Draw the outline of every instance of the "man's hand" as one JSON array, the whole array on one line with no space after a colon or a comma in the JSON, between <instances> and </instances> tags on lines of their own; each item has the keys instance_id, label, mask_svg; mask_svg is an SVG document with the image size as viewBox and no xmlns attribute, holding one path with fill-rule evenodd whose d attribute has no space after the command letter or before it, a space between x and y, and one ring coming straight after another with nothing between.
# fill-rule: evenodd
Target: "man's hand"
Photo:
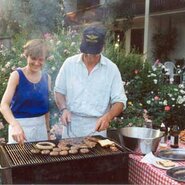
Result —
<instances>
[{"instance_id":1,"label":"man's hand","mask_svg":"<svg viewBox=\"0 0 185 185\"><path fill-rule=\"evenodd\" d=\"M119 102L115 103L111 106L111 107L110 111L105 114L97 120L96 127L96 131L101 131L106 130L109 126L110 121L116 116L120 114L122 112L123 108L123 103Z\"/></svg>"},{"instance_id":2,"label":"man's hand","mask_svg":"<svg viewBox=\"0 0 185 185\"><path fill-rule=\"evenodd\" d=\"M109 124L111 120L109 115L107 114L104 115L98 119L96 123L96 127L95 130L100 132L101 131L106 130L109 126Z\"/></svg>"},{"instance_id":3,"label":"man's hand","mask_svg":"<svg viewBox=\"0 0 185 185\"><path fill-rule=\"evenodd\" d=\"M60 117L60 120L63 125L67 125L70 121L71 123L71 115L70 111L69 111L66 109L65 109Z\"/></svg>"}]
</instances>

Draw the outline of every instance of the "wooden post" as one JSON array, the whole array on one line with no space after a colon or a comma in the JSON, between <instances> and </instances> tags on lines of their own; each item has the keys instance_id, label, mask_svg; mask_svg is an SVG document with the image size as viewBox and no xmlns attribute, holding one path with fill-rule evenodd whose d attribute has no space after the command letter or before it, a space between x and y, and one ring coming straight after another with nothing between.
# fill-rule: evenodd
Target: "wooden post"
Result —
<instances>
[{"instance_id":1,"label":"wooden post","mask_svg":"<svg viewBox=\"0 0 185 185\"><path fill-rule=\"evenodd\" d=\"M147 59L148 55L148 39L149 25L149 14L150 4L150 0L145 0L145 15L144 30L144 46L143 51L144 57L144 61Z\"/></svg>"}]
</instances>

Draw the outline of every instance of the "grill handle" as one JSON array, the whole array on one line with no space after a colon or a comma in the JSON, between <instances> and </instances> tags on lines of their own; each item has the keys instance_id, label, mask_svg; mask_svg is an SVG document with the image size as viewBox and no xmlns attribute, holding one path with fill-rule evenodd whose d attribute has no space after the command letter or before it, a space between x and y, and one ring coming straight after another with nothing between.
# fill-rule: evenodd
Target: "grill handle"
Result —
<instances>
[{"instance_id":1,"label":"grill handle","mask_svg":"<svg viewBox=\"0 0 185 185\"><path fill-rule=\"evenodd\" d=\"M0 170L12 169L10 168L12 167L2 167L0 164Z\"/></svg>"},{"instance_id":2,"label":"grill handle","mask_svg":"<svg viewBox=\"0 0 185 185\"><path fill-rule=\"evenodd\" d=\"M2 166L2 163L0 163L0 170L12 169L11 168L11 166L9 162L10 160L7 154L6 153L5 148L4 150L4 146L7 145L3 143L3 144L0 145L0 155L3 155L4 156L4 160L6 160L8 166ZM2 162L2 158L0 161L1 162Z\"/></svg>"}]
</instances>

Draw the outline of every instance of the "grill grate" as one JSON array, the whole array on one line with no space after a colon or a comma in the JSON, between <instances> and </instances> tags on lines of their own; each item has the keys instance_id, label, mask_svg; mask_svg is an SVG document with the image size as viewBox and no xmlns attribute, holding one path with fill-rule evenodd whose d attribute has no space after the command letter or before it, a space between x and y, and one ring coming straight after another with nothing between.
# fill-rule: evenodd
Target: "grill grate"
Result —
<instances>
[{"instance_id":1,"label":"grill grate","mask_svg":"<svg viewBox=\"0 0 185 185\"><path fill-rule=\"evenodd\" d=\"M66 156L53 156L38 154L33 154L30 150L34 148L34 144L32 143L25 143L23 147L17 144L9 144L4 146L5 149L9 157L12 162L12 167L19 166L30 165L34 165L48 163L58 162L65 161L69 161L79 159L93 158L98 157L111 155L116 155L122 153L124 153L120 150L116 151L118 152L113 152L108 148L103 148L99 145L91 149L89 153L85 154L77 153L79 154L70 154Z\"/></svg>"}]
</instances>

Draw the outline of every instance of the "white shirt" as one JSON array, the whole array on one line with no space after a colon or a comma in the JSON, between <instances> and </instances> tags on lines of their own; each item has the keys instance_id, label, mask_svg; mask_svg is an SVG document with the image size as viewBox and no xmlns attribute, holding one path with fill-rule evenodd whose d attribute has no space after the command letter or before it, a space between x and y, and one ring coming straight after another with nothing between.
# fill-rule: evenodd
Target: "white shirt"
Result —
<instances>
[{"instance_id":1,"label":"white shirt","mask_svg":"<svg viewBox=\"0 0 185 185\"><path fill-rule=\"evenodd\" d=\"M89 74L87 69L85 65L82 60L82 54L78 54L68 58L66 60L63 64L58 74L56 79L54 91L58 92L66 96L66 103L68 110L77 115L87 117L99 117L103 115L108 111L111 104L118 102L122 102L126 106L127 97L126 97L120 73L116 65L111 61L107 58L102 55L100 61Z\"/></svg>"}]
</instances>

